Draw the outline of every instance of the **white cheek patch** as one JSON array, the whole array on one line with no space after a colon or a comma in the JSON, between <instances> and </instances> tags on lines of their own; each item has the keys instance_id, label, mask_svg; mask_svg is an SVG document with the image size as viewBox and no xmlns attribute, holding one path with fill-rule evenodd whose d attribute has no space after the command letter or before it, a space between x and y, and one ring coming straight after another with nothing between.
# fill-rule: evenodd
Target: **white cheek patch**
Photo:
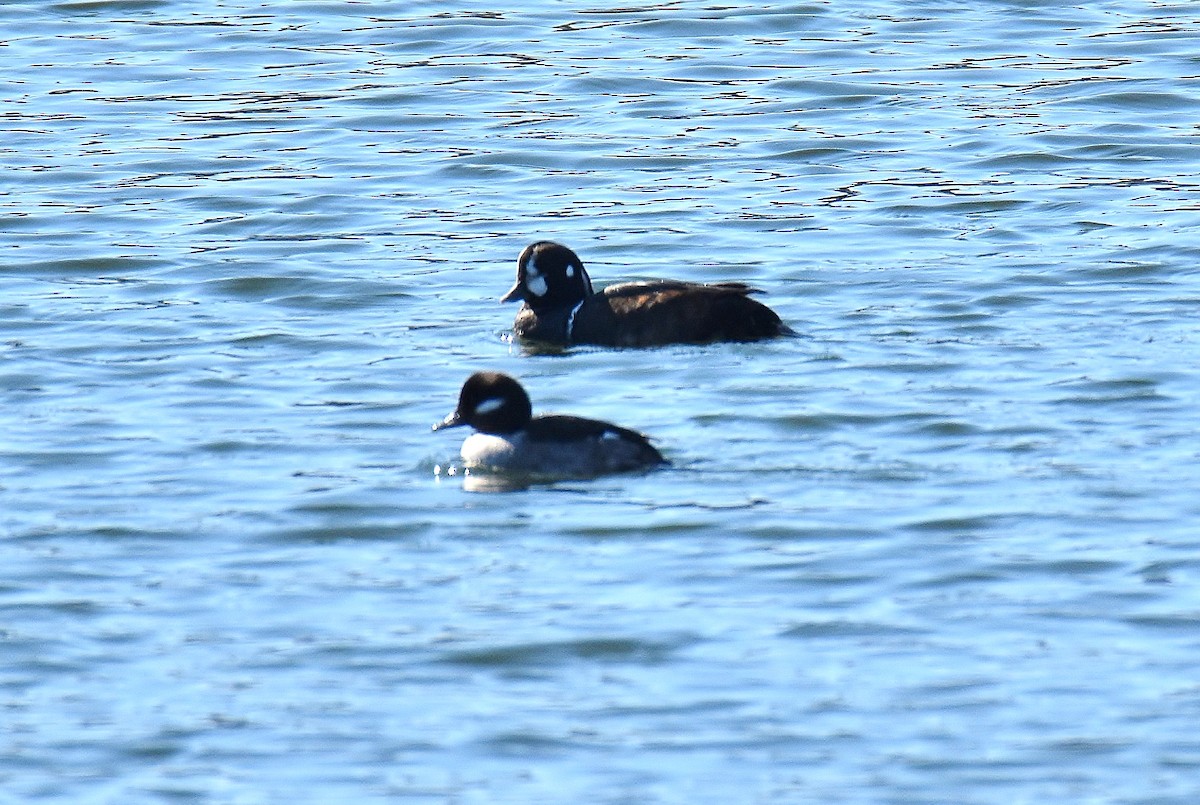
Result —
<instances>
[{"instance_id":1,"label":"white cheek patch","mask_svg":"<svg viewBox=\"0 0 1200 805\"><path fill-rule=\"evenodd\" d=\"M548 292L548 286L546 280L542 275L536 264L535 258L531 256L525 266L525 279L524 284L527 291L532 295L536 297L542 297Z\"/></svg>"},{"instance_id":2,"label":"white cheek patch","mask_svg":"<svg viewBox=\"0 0 1200 805\"><path fill-rule=\"evenodd\" d=\"M505 399L498 397L492 397L484 400L475 407L474 412L475 415L484 415L492 413L502 408L505 403Z\"/></svg>"}]
</instances>

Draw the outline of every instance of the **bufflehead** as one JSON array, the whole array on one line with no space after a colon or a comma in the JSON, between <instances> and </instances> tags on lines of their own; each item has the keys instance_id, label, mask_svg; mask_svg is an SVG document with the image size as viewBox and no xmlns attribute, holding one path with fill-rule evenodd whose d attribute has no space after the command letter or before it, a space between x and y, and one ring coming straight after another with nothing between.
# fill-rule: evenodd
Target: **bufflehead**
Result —
<instances>
[{"instance_id":1,"label":"bufflehead","mask_svg":"<svg viewBox=\"0 0 1200 805\"><path fill-rule=\"evenodd\" d=\"M518 381L506 374L495 372L475 372L463 384L456 409L432 430L470 424L476 431L464 441L460 454L467 467L488 468L530 475L575 478L649 468L667 462L645 437L637 432L602 421L567 415L541 415L533 418L530 398Z\"/></svg>"},{"instance_id":2,"label":"bufflehead","mask_svg":"<svg viewBox=\"0 0 1200 805\"><path fill-rule=\"evenodd\" d=\"M513 326L518 337L559 344L590 344L624 347L640 347L679 343L700 343L716 341L742 342L795 333L772 310L748 295L760 291L737 281L708 284L671 280L621 283L593 293L590 277L576 254L562 244L541 240L526 247L519 256L516 284L500 301L524 301Z\"/></svg>"}]
</instances>

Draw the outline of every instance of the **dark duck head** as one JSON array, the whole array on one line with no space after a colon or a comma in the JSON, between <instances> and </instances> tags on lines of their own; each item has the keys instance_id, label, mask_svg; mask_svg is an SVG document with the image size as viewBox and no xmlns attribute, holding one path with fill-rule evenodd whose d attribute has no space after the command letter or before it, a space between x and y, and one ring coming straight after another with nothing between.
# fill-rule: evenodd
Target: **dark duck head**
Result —
<instances>
[{"instance_id":1,"label":"dark duck head","mask_svg":"<svg viewBox=\"0 0 1200 805\"><path fill-rule=\"evenodd\" d=\"M514 433L528 426L532 417L531 401L525 390L517 380L503 373L486 371L473 373L462 386L456 409L441 422L433 426L433 430L468 425L482 433L501 435Z\"/></svg>"},{"instance_id":2,"label":"dark duck head","mask_svg":"<svg viewBox=\"0 0 1200 805\"><path fill-rule=\"evenodd\" d=\"M591 280L578 256L570 249L560 244L548 241L538 241L526 247L519 256L516 284L501 298L502 302L522 300L534 311L575 306L593 294Z\"/></svg>"}]
</instances>

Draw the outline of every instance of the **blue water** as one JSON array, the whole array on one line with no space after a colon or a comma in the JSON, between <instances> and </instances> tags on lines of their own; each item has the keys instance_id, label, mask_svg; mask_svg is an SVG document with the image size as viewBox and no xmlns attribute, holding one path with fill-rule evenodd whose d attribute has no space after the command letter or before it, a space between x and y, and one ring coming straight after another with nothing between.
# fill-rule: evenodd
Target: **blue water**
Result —
<instances>
[{"instance_id":1,"label":"blue water","mask_svg":"<svg viewBox=\"0 0 1200 805\"><path fill-rule=\"evenodd\" d=\"M773 7L683 1L615 8L577 3L281 3L89 0L0 5L0 764L2 802L433 802L1194 803L1200 795L1200 435L1200 216L1200 9L1192 3L810 2ZM646 277L749 281L802 337L756 344L536 354L507 338L515 309L499 305L523 245L544 237L576 249L598 283ZM488 494L451 475L461 434L428 430L453 407L463 378L485 367L519 376L538 408L604 418L649 433L673 464L662 471Z\"/></svg>"}]
</instances>

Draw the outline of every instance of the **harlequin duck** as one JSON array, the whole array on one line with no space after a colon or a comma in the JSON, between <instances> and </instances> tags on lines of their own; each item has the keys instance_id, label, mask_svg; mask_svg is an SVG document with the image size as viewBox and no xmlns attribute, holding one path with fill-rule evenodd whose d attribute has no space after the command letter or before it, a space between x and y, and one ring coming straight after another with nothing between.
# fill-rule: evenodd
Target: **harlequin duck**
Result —
<instances>
[{"instance_id":1,"label":"harlequin duck","mask_svg":"<svg viewBox=\"0 0 1200 805\"><path fill-rule=\"evenodd\" d=\"M477 372L467 379L461 390L456 410L435 426L433 430L469 424L477 431L465 440L460 451L465 466L503 470L520 474L578 478L653 467L667 462L645 437L637 432L602 421L567 415L541 415L533 418L530 399L521 384L510 376L496 372Z\"/></svg>"},{"instance_id":2,"label":"harlequin duck","mask_svg":"<svg viewBox=\"0 0 1200 805\"><path fill-rule=\"evenodd\" d=\"M679 343L700 343L716 341L742 342L795 333L771 309L748 296L759 290L738 282L707 284L670 280L621 283L593 293L590 277L575 252L561 244L540 240L526 247L519 256L516 284L500 301L524 300L513 327L518 337L558 344L591 344L622 347L640 347Z\"/></svg>"}]
</instances>

